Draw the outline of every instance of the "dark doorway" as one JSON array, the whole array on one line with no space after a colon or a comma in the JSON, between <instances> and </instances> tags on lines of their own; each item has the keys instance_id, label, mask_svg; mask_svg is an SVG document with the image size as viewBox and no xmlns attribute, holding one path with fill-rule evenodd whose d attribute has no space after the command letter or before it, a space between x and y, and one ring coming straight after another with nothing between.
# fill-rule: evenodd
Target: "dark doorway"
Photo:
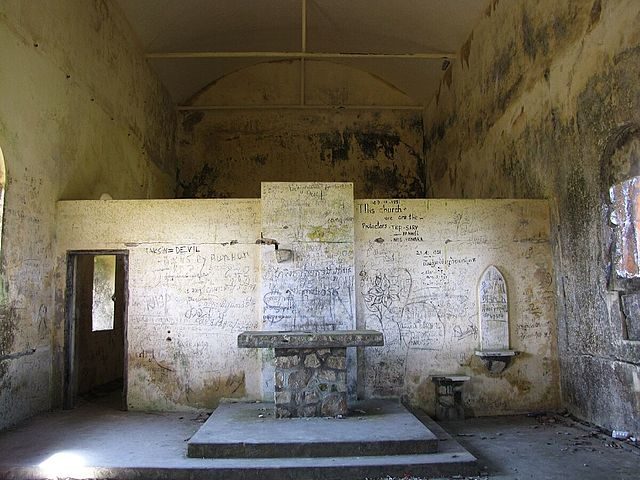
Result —
<instances>
[{"instance_id":1,"label":"dark doorway","mask_svg":"<svg viewBox=\"0 0 640 480\"><path fill-rule=\"evenodd\" d=\"M89 252L69 252L67 258L65 346L64 408L73 408L80 398L91 401L108 402L118 408L126 410L126 338L128 253L120 251L93 251Z\"/></svg>"}]
</instances>

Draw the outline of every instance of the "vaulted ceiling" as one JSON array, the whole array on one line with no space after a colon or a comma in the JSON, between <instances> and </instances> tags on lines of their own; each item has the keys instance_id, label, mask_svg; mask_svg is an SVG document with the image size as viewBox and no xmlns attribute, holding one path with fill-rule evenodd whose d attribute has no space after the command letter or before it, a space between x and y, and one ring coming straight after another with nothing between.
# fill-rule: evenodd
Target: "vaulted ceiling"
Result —
<instances>
[{"instance_id":1,"label":"vaulted ceiling","mask_svg":"<svg viewBox=\"0 0 640 480\"><path fill-rule=\"evenodd\" d=\"M300 63L304 83L304 61L325 61L343 64L369 72L404 92L418 105L426 104L435 94L447 60L452 61L482 14L489 6L490 0L117 0L120 6L137 35L150 62L178 105L182 104L208 84L232 72L258 63L283 59L291 59Z\"/></svg>"}]
</instances>

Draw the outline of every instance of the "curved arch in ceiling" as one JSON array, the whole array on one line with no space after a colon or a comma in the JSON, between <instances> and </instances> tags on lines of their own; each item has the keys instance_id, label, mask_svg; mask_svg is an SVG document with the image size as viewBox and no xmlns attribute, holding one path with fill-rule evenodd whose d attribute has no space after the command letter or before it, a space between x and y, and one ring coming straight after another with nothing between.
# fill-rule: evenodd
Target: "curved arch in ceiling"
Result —
<instances>
[{"instance_id":1,"label":"curved arch in ceiling","mask_svg":"<svg viewBox=\"0 0 640 480\"><path fill-rule=\"evenodd\" d=\"M442 57L454 58L480 17L490 11L493 0L332 0L272 0L261 2L240 2L233 0L117 0L122 11L133 28L151 64L177 104L181 105L212 81L233 72L267 60L266 52L269 60L283 59L289 54L300 52L335 55L332 61L371 73L402 90L418 105L425 105L435 96L442 73ZM418 54L433 55L437 58L385 58L393 54L406 55ZM378 58L346 58L340 54L351 52ZM221 54L256 53L258 57L226 56Z\"/></svg>"},{"instance_id":2,"label":"curved arch in ceiling","mask_svg":"<svg viewBox=\"0 0 640 480\"><path fill-rule=\"evenodd\" d=\"M260 65L296 65L299 85L299 60L273 58L267 61L251 58L151 58L149 61L178 105L189 105L194 96L211 84L237 72ZM314 78L309 65L325 64L333 66L337 73L345 68L362 72L394 87L408 96L412 101L399 104L425 105L435 96L442 74L443 61L428 59L421 60L391 59L383 61L363 58L359 59L346 58L327 60L305 60L307 81ZM379 99L385 104L390 104L383 99Z\"/></svg>"},{"instance_id":3,"label":"curved arch in ceiling","mask_svg":"<svg viewBox=\"0 0 640 480\"><path fill-rule=\"evenodd\" d=\"M184 103L190 106L238 106L299 105L301 101L301 73L299 60L279 60L259 63L237 69L212 81ZM405 106L415 105L415 100L395 85L371 73L350 65L329 61L305 60L305 82L304 100L306 105L392 105Z\"/></svg>"}]
</instances>

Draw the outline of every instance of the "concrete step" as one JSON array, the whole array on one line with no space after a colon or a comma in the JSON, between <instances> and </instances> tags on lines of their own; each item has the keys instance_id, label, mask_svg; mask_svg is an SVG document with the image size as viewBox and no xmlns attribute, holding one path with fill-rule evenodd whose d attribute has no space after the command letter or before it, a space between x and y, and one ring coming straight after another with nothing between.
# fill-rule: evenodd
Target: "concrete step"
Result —
<instances>
[{"instance_id":1,"label":"concrete step","mask_svg":"<svg viewBox=\"0 0 640 480\"><path fill-rule=\"evenodd\" d=\"M82 470L77 477L74 473L63 477L92 479L107 478L115 480L137 480L150 478L166 480L362 480L376 478L396 477L401 478L409 477L436 478L456 476L473 476L479 474L476 460L470 453L456 452L433 453L435 454L321 458L221 459L192 459L193 466L132 465L124 467L96 466ZM9 480L45 479L51 477L38 468L0 468L0 477Z\"/></svg>"},{"instance_id":2,"label":"concrete step","mask_svg":"<svg viewBox=\"0 0 640 480\"><path fill-rule=\"evenodd\" d=\"M438 438L403 406L396 401L382 400L371 400L351 404L350 415L343 418L274 418L272 403L231 403L221 404L188 443L188 456L192 458L282 458L387 456L432 454L438 450Z\"/></svg>"}]
</instances>

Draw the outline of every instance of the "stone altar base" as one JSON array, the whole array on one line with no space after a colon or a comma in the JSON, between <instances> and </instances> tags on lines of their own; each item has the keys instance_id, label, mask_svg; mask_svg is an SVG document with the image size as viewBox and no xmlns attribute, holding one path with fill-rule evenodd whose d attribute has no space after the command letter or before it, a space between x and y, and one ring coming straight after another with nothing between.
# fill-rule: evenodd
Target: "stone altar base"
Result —
<instances>
[{"instance_id":1,"label":"stone altar base","mask_svg":"<svg viewBox=\"0 0 640 480\"><path fill-rule=\"evenodd\" d=\"M275 416L279 418L300 417L333 417L348 414L347 397L346 348L333 348L317 349L289 348L275 348Z\"/></svg>"},{"instance_id":2,"label":"stone altar base","mask_svg":"<svg viewBox=\"0 0 640 480\"><path fill-rule=\"evenodd\" d=\"M384 346L383 332L370 330L286 331L266 331L249 331L239 334L237 339L239 348L273 348L275 352L275 414L276 418L343 416L347 414L347 380L346 347Z\"/></svg>"},{"instance_id":3,"label":"stone altar base","mask_svg":"<svg viewBox=\"0 0 640 480\"><path fill-rule=\"evenodd\" d=\"M437 449L437 437L413 415L397 402L385 401L364 401L356 403L352 410L353 414L344 418L292 418L286 419L274 418L272 403L231 403L221 404L202 427L188 442L188 457L227 458L318 457L434 453Z\"/></svg>"}]
</instances>

